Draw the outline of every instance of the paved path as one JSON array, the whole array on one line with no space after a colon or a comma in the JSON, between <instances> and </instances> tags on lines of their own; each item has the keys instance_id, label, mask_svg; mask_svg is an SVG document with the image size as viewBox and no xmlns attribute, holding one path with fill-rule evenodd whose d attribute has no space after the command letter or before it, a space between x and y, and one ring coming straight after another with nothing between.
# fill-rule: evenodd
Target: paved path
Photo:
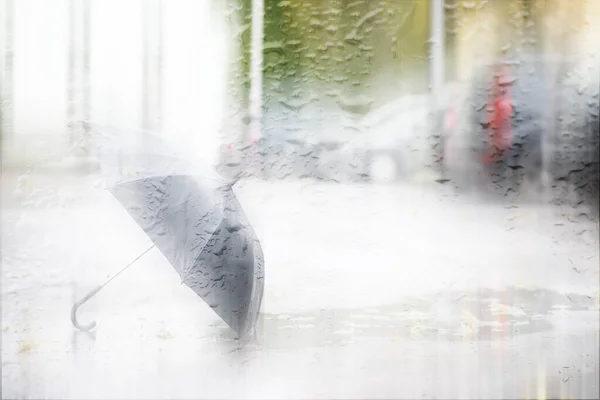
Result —
<instances>
[{"instance_id":1,"label":"paved path","mask_svg":"<svg viewBox=\"0 0 600 400\"><path fill-rule=\"evenodd\" d=\"M2 242L2 394L4 398L214 398L453 397L502 398L539 396L578 398L598 398L598 272L598 226L571 211L572 223L556 209L485 204L426 187L348 186L295 182L240 182L236 190L264 246L267 278L260 338L257 346L239 351L224 324L186 287L159 252L151 252L81 309L81 319L99 322L94 334L76 333L68 320L71 302L143 251L150 242L109 194L92 188L89 181L66 177L54 180L29 177L19 182L3 177Z\"/></svg>"}]
</instances>

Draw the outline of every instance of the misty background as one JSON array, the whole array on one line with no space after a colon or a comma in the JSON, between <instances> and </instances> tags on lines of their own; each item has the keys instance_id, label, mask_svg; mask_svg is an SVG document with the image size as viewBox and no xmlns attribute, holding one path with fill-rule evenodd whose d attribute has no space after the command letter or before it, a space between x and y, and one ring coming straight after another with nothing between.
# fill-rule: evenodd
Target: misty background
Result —
<instances>
[{"instance_id":1,"label":"misty background","mask_svg":"<svg viewBox=\"0 0 600 400\"><path fill-rule=\"evenodd\" d=\"M600 1L591 0L0 0L1 187L2 247L2 398L418 398L599 398L599 199ZM256 344L241 350L225 323L185 285L161 252L151 251L80 310L81 321L99 321L93 332L77 332L68 317L72 304L148 248L150 240L104 186L100 168L117 161L104 158L94 139L103 129L142 146L151 131L195 161L211 165L228 178L244 173L233 189L265 251L265 286ZM514 125L539 141L540 164L485 166L480 160L494 77L497 65L509 66L520 121ZM520 177L530 172L539 172L539 186Z\"/></svg>"}]
</instances>

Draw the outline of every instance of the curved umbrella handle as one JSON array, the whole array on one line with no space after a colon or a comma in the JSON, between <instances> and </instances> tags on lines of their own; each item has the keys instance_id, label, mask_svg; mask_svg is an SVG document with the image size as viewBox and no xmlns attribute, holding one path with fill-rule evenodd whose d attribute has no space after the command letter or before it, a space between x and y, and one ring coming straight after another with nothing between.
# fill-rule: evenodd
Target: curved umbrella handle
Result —
<instances>
[{"instance_id":1,"label":"curved umbrella handle","mask_svg":"<svg viewBox=\"0 0 600 400\"><path fill-rule=\"evenodd\" d=\"M93 321L89 324L85 325L81 325L77 320L77 312L80 307L94 296L104 287L109 283L132 265L144 255L156 246L154 244L147 249L113 276L109 278L106 282L99 286L94 289L87 294L80 300L73 305L71 309L71 321L74 326L78 329L84 331L89 331L96 327L97 323Z\"/></svg>"},{"instance_id":2,"label":"curved umbrella handle","mask_svg":"<svg viewBox=\"0 0 600 400\"><path fill-rule=\"evenodd\" d=\"M71 321L74 326L78 329L84 331L89 331L96 327L96 322L94 321L86 325L81 325L77 320L77 312L80 307L99 292L103 287L103 285L97 287L93 290L87 294L80 300L73 305L71 309Z\"/></svg>"}]
</instances>

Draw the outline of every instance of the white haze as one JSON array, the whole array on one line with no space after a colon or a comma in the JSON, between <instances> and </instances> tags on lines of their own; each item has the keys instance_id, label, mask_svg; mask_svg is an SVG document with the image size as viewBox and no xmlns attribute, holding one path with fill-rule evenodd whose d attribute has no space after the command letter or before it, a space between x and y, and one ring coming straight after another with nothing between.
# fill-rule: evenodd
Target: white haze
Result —
<instances>
[{"instance_id":1,"label":"white haze","mask_svg":"<svg viewBox=\"0 0 600 400\"><path fill-rule=\"evenodd\" d=\"M168 140L185 147L196 157L207 163L214 164L216 160L217 139L226 98L226 78L230 38L225 25L214 12L209 1L171 0L164 5L163 133ZM14 37L14 131L19 133L18 152L13 156L25 159L63 155L67 142L68 34L68 1L20 0L15 2ZM140 128L142 120L142 0L92 0L91 5L91 118L95 123L115 125L127 132L129 128Z\"/></svg>"}]
</instances>

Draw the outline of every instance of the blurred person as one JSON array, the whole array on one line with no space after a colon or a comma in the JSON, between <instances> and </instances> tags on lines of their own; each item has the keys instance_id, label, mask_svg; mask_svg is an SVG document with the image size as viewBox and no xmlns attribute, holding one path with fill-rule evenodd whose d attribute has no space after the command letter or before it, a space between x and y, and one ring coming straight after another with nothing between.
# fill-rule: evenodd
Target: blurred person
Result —
<instances>
[{"instance_id":1,"label":"blurred person","mask_svg":"<svg viewBox=\"0 0 600 400\"><path fill-rule=\"evenodd\" d=\"M535 187L540 194L542 189L541 175L543 164L542 139L547 122L548 108L544 102L547 97L547 89L544 88L541 80L544 70L534 62L528 62L527 67L521 66L515 70L507 65L496 64L494 71L493 82L487 108L488 116L482 125L485 130L486 145L481 160L497 181L510 178L502 183L503 188L521 194ZM530 72L535 65L538 72L534 76Z\"/></svg>"},{"instance_id":2,"label":"blurred person","mask_svg":"<svg viewBox=\"0 0 600 400\"><path fill-rule=\"evenodd\" d=\"M514 111L514 104L510 92L513 80L509 69L504 66L497 66L488 110L491 111L488 119L482 126L488 131L488 142L486 152L481 159L483 163L488 164L494 163L502 160L506 157L508 152L512 149L514 136L512 127Z\"/></svg>"}]
</instances>

